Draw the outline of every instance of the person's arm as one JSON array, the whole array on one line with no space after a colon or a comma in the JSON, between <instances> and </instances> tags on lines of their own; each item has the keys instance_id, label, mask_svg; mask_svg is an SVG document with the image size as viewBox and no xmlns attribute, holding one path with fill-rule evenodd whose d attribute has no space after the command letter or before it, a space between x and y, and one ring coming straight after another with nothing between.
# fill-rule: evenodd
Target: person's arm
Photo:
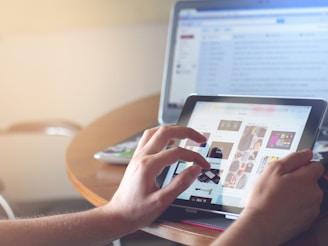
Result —
<instances>
[{"instance_id":1,"label":"person's arm","mask_svg":"<svg viewBox=\"0 0 328 246\"><path fill-rule=\"evenodd\" d=\"M82 212L58 215L36 218L9 220L0 220L0 245L13 245L17 246L24 245L50 245L98 245L96 244L102 245L101 242L110 242L121 235L125 234L125 229L120 227L120 219L118 215L110 211L106 211L101 207Z\"/></svg>"},{"instance_id":2,"label":"person's arm","mask_svg":"<svg viewBox=\"0 0 328 246\"><path fill-rule=\"evenodd\" d=\"M270 164L260 176L258 180L253 187L247 203L239 218L220 236L213 242L212 246L219 245L240 246L238 245L251 246L261 246L280 245L299 233L308 228L319 214L322 197L322 193L318 185L317 181L323 173L323 169L322 164L315 162L311 162L312 154L311 150L305 150L300 152L291 154L285 158Z\"/></svg>"},{"instance_id":3,"label":"person's arm","mask_svg":"<svg viewBox=\"0 0 328 246\"><path fill-rule=\"evenodd\" d=\"M11 221L0 220L0 245L30 245L37 246L44 245L48 246L55 245L99 245L104 242L109 242L150 224L172 203L176 196L188 187L199 175L202 168L210 168L209 164L200 154L182 148L174 147L164 150L166 146L171 145L175 139L181 139L188 138L200 143L206 142L206 138L199 133L187 127L171 126L162 126L162 127L146 130L140 141L134 156L129 164L118 189L108 204L104 206L83 212L30 219L23 219ZM168 185L161 190L156 184L156 178L164 167L179 160L193 161L198 164L188 168L181 173Z\"/></svg>"}]
</instances>

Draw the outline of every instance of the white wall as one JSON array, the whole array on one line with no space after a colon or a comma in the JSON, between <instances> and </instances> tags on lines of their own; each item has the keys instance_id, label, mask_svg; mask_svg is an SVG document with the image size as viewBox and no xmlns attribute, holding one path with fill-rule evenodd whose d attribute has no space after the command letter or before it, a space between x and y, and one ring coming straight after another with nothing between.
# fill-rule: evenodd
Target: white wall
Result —
<instances>
[{"instance_id":1,"label":"white wall","mask_svg":"<svg viewBox=\"0 0 328 246\"><path fill-rule=\"evenodd\" d=\"M164 24L115 27L106 29L64 32L5 38L0 41L0 111L1 119L0 126L3 127L14 121L44 117L63 117L74 120L84 125L107 111L136 98L158 92L160 88L163 66L167 26Z\"/></svg>"},{"instance_id":2,"label":"white wall","mask_svg":"<svg viewBox=\"0 0 328 246\"><path fill-rule=\"evenodd\" d=\"M160 91L164 59L168 23L133 24L104 28L82 29L58 32L49 32L0 37L0 128L4 128L13 123L19 121L49 118L65 118L76 122L84 126L103 114L125 103ZM45 199L57 197L78 196L66 179L64 155L69 139L58 138L52 139L40 137L32 138L28 136L0 136L0 177L6 185L6 192L13 200ZM20 154L19 148L23 148L30 142L27 153L33 153L33 157L26 158L27 154ZM40 190L40 183L34 181L41 179L46 180ZM48 180L48 173L53 173L52 177ZM16 151L15 146L20 146Z\"/></svg>"}]
</instances>

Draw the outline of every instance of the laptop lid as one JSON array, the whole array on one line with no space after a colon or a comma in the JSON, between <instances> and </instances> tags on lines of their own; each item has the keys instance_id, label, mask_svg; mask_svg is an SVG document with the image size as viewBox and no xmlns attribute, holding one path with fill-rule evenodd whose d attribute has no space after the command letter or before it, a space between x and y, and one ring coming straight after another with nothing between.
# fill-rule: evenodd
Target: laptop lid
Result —
<instances>
[{"instance_id":1,"label":"laptop lid","mask_svg":"<svg viewBox=\"0 0 328 246\"><path fill-rule=\"evenodd\" d=\"M187 96L193 93L204 95L231 94L295 97L318 97L328 100L328 0L219 0L196 0L194 1L178 1L172 8L169 31L159 113L159 122L163 124L174 123L178 120L181 110Z\"/></svg>"}]
</instances>

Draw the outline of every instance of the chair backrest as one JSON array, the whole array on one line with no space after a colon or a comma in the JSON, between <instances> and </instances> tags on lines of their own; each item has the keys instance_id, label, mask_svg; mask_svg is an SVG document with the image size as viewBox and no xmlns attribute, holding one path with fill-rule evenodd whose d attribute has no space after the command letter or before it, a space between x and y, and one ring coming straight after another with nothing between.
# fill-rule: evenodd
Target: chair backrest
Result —
<instances>
[{"instance_id":1,"label":"chair backrest","mask_svg":"<svg viewBox=\"0 0 328 246\"><path fill-rule=\"evenodd\" d=\"M21 122L15 123L3 130L0 130L0 134L4 134L25 133L37 133L49 135L73 136L78 132L81 130L81 126L73 122L65 120L41 120L39 121L33 121Z\"/></svg>"}]
</instances>

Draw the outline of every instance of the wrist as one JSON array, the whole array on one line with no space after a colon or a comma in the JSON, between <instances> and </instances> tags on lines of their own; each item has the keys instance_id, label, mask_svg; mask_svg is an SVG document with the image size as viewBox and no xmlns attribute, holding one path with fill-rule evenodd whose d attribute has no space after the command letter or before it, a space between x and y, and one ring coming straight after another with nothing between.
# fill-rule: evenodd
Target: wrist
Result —
<instances>
[{"instance_id":1,"label":"wrist","mask_svg":"<svg viewBox=\"0 0 328 246\"><path fill-rule=\"evenodd\" d=\"M113 239L119 238L127 234L134 232L138 229L136 225L132 222L128 215L123 213L123 210L114 206L110 203L106 205L101 207L96 208L99 212L101 219L106 225L107 230L111 232L115 238Z\"/></svg>"},{"instance_id":2,"label":"wrist","mask_svg":"<svg viewBox=\"0 0 328 246\"><path fill-rule=\"evenodd\" d=\"M236 224L239 228L237 229L244 231L244 236L248 236L251 240L251 245L279 245L282 243L279 236L274 230L270 222L265 219L267 216L259 214L259 211L243 211L240 216L236 222Z\"/></svg>"}]
</instances>

